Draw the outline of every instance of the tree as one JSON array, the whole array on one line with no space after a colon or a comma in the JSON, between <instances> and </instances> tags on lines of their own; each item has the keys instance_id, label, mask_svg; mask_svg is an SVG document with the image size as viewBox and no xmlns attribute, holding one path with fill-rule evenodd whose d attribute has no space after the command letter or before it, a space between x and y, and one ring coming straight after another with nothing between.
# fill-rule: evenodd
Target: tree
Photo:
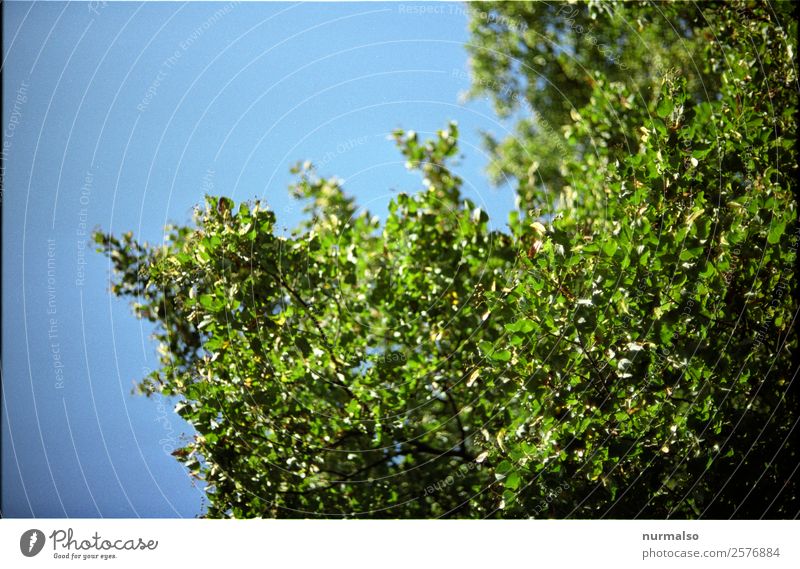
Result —
<instances>
[{"instance_id":1,"label":"tree","mask_svg":"<svg viewBox=\"0 0 800 569\"><path fill-rule=\"evenodd\" d=\"M409 167L422 173L424 190L392 200L385 223L358 207L335 179L320 178L310 164L297 165L292 194L306 203L306 220L288 237L275 234L275 214L259 201L236 205L229 198L208 196L192 227L171 227L162 246L141 245L130 235L95 234L115 268L113 293L133 298L136 315L156 323L162 367L141 382L142 392L182 397L176 411L194 426L198 435L175 456L208 485L210 517L664 517L795 516L797 447L789 442L797 417L794 261L798 243L793 140L798 87L792 60L796 27L785 6L635 4L576 6L569 18L590 27L630 65L627 75L558 11L543 4L486 4L472 17L474 94L491 93L501 113L538 112L538 117L521 116L516 137L489 142L496 176L511 179L520 202L505 231L489 231L487 214L460 196L461 181L448 163L457 155L457 127L452 123L432 140L420 141L412 131L394 134ZM641 35L666 43L655 50L673 66L653 78ZM544 69L549 83L532 80Z\"/></svg>"}]
</instances>

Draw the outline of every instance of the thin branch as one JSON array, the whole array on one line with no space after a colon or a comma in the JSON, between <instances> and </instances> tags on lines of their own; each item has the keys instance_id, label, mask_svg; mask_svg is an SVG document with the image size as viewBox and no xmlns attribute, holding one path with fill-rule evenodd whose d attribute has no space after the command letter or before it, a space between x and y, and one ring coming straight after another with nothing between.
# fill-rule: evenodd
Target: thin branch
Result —
<instances>
[{"instance_id":1,"label":"thin branch","mask_svg":"<svg viewBox=\"0 0 800 569\"><path fill-rule=\"evenodd\" d=\"M461 438L460 444L460 448L462 451L466 451L466 443L467 435L460 417L460 411L457 406L454 398L451 393L450 389L446 389L445 394L452 407L460 434Z\"/></svg>"},{"instance_id":2,"label":"thin branch","mask_svg":"<svg viewBox=\"0 0 800 569\"><path fill-rule=\"evenodd\" d=\"M424 453L437 455L438 456L453 456L462 458L466 460L472 461L473 457L463 449L461 447L457 450L453 449L445 450L437 449L421 441L411 440L404 443L414 447L419 451Z\"/></svg>"},{"instance_id":3,"label":"thin branch","mask_svg":"<svg viewBox=\"0 0 800 569\"><path fill-rule=\"evenodd\" d=\"M334 352L331 344L327 337L324 333L324 329L319 321L312 312L312 308L283 278L280 274L277 274L265 268L265 272L277 279L280 284L305 308L307 313L318 329L323 343L336 368L337 371L343 375L342 366ZM355 398L355 396L349 388L337 378L331 382L346 391L351 398Z\"/></svg>"}]
</instances>

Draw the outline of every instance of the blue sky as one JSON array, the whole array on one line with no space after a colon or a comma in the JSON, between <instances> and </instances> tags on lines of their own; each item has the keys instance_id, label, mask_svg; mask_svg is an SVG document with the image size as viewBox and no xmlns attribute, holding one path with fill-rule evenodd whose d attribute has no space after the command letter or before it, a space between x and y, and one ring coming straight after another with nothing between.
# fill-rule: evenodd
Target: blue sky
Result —
<instances>
[{"instance_id":1,"label":"blue sky","mask_svg":"<svg viewBox=\"0 0 800 569\"><path fill-rule=\"evenodd\" d=\"M504 133L485 100L462 104L458 95L467 89L467 15L462 4L437 4L433 13L419 13L421 4L155 3L4 2L3 111L4 192L3 197L3 363L2 514L9 517L192 517L202 510L203 493L169 453L191 429L172 412L173 402L131 394L133 384L157 364L149 327L134 319L127 304L108 295L109 262L84 241L95 226L117 233L131 230L142 239L157 243L167 222L189 222L192 208L208 192L238 199L262 198L276 211L281 225L293 226L301 209L288 198L289 166L306 158L320 165L321 174L342 177L347 191L379 216L396 190L414 191L420 188L418 176L405 172L403 158L386 136L395 128L414 129L427 138L453 118L459 122L463 157L458 172L465 180L465 194L488 210L496 228L502 228L514 198L509 188L490 188L482 171L487 162L480 145L480 130Z\"/></svg>"}]
</instances>

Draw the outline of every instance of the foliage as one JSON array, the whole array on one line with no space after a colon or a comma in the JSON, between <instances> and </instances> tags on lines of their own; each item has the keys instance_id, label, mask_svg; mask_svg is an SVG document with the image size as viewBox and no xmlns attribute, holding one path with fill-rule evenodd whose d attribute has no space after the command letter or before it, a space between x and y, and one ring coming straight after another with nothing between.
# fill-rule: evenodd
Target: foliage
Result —
<instances>
[{"instance_id":1,"label":"foliage","mask_svg":"<svg viewBox=\"0 0 800 569\"><path fill-rule=\"evenodd\" d=\"M798 412L793 324L798 305L793 276L798 243L794 140L797 81L793 65L796 25L782 5L615 4L576 5L568 24L560 7L537 3L480 4L487 13L472 18L474 93L491 92L500 111L519 118L518 133L507 141L490 141L495 174L512 178L520 205L509 217L507 232L489 231L487 214L460 196L461 180L448 165L457 152L457 127L452 123L433 140L422 141L412 132L394 135L409 168L421 171L424 190L395 198L383 223L346 196L338 180L320 178L310 164L298 165L292 194L306 203L307 219L288 237L275 233L275 214L262 202L235 205L228 198L208 197L192 227L172 227L161 247L141 245L130 236L95 235L115 266L114 293L134 298L136 314L157 324L162 367L141 383L143 392L182 396L176 411L198 431L193 441L175 454L194 475L207 481L211 517L664 517L795 516L799 499L792 475L799 457L790 436ZM579 24L618 51L616 63L576 31ZM672 66L653 77L650 50Z\"/></svg>"}]
</instances>

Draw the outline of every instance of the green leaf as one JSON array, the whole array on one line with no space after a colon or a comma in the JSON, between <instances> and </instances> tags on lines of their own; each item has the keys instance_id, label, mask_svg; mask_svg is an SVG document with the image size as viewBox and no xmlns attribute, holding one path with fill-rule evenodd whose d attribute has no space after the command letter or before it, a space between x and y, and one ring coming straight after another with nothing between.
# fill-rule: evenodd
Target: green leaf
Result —
<instances>
[{"instance_id":1,"label":"green leaf","mask_svg":"<svg viewBox=\"0 0 800 569\"><path fill-rule=\"evenodd\" d=\"M358 401L353 399L346 405L346 410L349 416L358 418L361 414L361 407Z\"/></svg>"},{"instance_id":2,"label":"green leaf","mask_svg":"<svg viewBox=\"0 0 800 569\"><path fill-rule=\"evenodd\" d=\"M680 254L679 259L682 261L688 261L696 258L700 256L703 252L703 247L697 247L695 248L691 248L683 249Z\"/></svg>"},{"instance_id":3,"label":"green leaf","mask_svg":"<svg viewBox=\"0 0 800 569\"><path fill-rule=\"evenodd\" d=\"M505 488L512 490L517 490L521 482L521 476L516 472L511 472L504 481Z\"/></svg>"},{"instance_id":4,"label":"green leaf","mask_svg":"<svg viewBox=\"0 0 800 569\"><path fill-rule=\"evenodd\" d=\"M312 347L303 335L297 335L294 339L295 346L300 350L304 357L308 357L312 351Z\"/></svg>"},{"instance_id":5,"label":"green leaf","mask_svg":"<svg viewBox=\"0 0 800 569\"><path fill-rule=\"evenodd\" d=\"M775 223L770 227L768 235L768 244L778 244L785 231L785 222L781 221L782 222Z\"/></svg>"},{"instance_id":6,"label":"green leaf","mask_svg":"<svg viewBox=\"0 0 800 569\"><path fill-rule=\"evenodd\" d=\"M498 464L494 472L499 475L505 475L513 470L513 464L506 460L504 460Z\"/></svg>"},{"instance_id":7,"label":"green leaf","mask_svg":"<svg viewBox=\"0 0 800 569\"><path fill-rule=\"evenodd\" d=\"M665 118L671 114L674 108L672 101L666 97L662 97L659 102L656 111L659 117Z\"/></svg>"},{"instance_id":8,"label":"green leaf","mask_svg":"<svg viewBox=\"0 0 800 569\"><path fill-rule=\"evenodd\" d=\"M618 248L618 243L614 240L610 240L605 242L602 246L603 251L607 256L612 257Z\"/></svg>"},{"instance_id":9,"label":"green leaf","mask_svg":"<svg viewBox=\"0 0 800 569\"><path fill-rule=\"evenodd\" d=\"M511 352L508 350L501 350L493 353L491 357L494 360L505 362L509 361L512 356Z\"/></svg>"},{"instance_id":10,"label":"green leaf","mask_svg":"<svg viewBox=\"0 0 800 569\"><path fill-rule=\"evenodd\" d=\"M699 274L700 278L707 279L716 273L716 270L712 263L706 263L704 268Z\"/></svg>"},{"instance_id":11,"label":"green leaf","mask_svg":"<svg viewBox=\"0 0 800 569\"><path fill-rule=\"evenodd\" d=\"M509 324L505 325L505 329L510 332L520 332L524 334L530 333L535 329L536 325L534 322L528 319L522 319Z\"/></svg>"}]
</instances>

